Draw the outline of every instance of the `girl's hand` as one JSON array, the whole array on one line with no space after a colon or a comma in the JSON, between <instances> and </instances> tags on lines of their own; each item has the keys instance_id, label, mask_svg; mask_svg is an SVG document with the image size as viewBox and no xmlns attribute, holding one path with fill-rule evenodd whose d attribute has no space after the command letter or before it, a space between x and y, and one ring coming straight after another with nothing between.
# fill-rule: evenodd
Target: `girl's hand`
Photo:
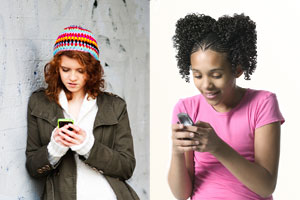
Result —
<instances>
[{"instance_id":1,"label":"girl's hand","mask_svg":"<svg viewBox=\"0 0 300 200\"><path fill-rule=\"evenodd\" d=\"M79 145L83 143L86 138L86 132L79 127L73 124L69 124L59 129L61 130L57 132L59 133L58 134L62 140L62 142L60 139L60 143L61 141L63 145L70 147L75 145ZM71 131L67 129L72 128L73 130Z\"/></svg>"},{"instance_id":2,"label":"girl's hand","mask_svg":"<svg viewBox=\"0 0 300 200\"><path fill-rule=\"evenodd\" d=\"M218 136L215 132L214 130L209 123L199 121L194 125L196 126L189 126L185 127L185 130L191 133L194 133L193 141L198 142L198 145L196 145L192 146L193 150L195 151L204 152L208 152L213 153L219 150L222 144L223 144L223 140L220 138Z\"/></svg>"},{"instance_id":3,"label":"girl's hand","mask_svg":"<svg viewBox=\"0 0 300 200\"><path fill-rule=\"evenodd\" d=\"M62 128L59 128L57 127L54 132L53 134L53 138L55 141L57 143L63 146L68 147L70 147L68 146L72 144L67 141L63 139L65 138L60 135L65 134L62 132Z\"/></svg>"},{"instance_id":4,"label":"girl's hand","mask_svg":"<svg viewBox=\"0 0 300 200\"><path fill-rule=\"evenodd\" d=\"M185 126L181 124L173 124L172 127L172 139L173 153L180 154L184 154L182 153L187 152L195 149L201 143L197 140L192 139L194 138L196 134L192 132L187 130L187 126Z\"/></svg>"}]
</instances>

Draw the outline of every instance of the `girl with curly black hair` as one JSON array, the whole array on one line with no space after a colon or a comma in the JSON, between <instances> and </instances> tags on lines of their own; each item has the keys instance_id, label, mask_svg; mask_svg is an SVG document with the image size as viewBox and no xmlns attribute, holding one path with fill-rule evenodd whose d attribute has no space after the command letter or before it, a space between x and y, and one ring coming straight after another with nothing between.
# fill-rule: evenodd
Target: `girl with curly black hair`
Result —
<instances>
[{"instance_id":1,"label":"girl with curly black hair","mask_svg":"<svg viewBox=\"0 0 300 200\"><path fill-rule=\"evenodd\" d=\"M236 79L245 74L245 80L249 80L256 67L257 52L256 47L256 24L248 17L243 14L231 16L223 16L216 20L209 16L201 14L190 14L178 20L176 26L176 32L173 38L174 46L177 50L177 58L180 75L188 82L191 70L194 83L201 94L180 100L174 108L172 124L172 158L168 178L170 187L175 197L179 199L224 199L236 199L240 200L257 199L272 199L272 194L276 186L280 147L280 126L285 121L280 112L275 94L267 91L242 88L236 85ZM179 124L177 116L180 113L187 113L195 124L187 125Z\"/></svg>"}]
</instances>

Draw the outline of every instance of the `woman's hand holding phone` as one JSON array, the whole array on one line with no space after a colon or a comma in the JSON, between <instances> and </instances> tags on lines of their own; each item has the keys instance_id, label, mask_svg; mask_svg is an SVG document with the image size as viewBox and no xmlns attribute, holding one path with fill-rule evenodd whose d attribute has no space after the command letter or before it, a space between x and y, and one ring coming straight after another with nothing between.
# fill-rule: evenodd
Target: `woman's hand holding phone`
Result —
<instances>
[{"instance_id":1,"label":"woman's hand holding phone","mask_svg":"<svg viewBox=\"0 0 300 200\"><path fill-rule=\"evenodd\" d=\"M189 126L185 127L185 131L187 131L194 134L193 140L198 142L198 145L193 146L192 148L194 151L203 152L208 152L213 153L219 150L222 144L224 144L224 141L220 138L219 137L209 123L199 121L193 126Z\"/></svg>"},{"instance_id":2,"label":"woman's hand holding phone","mask_svg":"<svg viewBox=\"0 0 300 200\"><path fill-rule=\"evenodd\" d=\"M214 130L210 125L210 124L204 122L198 121L195 125L189 126L185 126L181 124L176 124L172 125L172 133L173 149L173 153L183 153L188 151L211 152L216 152L219 148L220 146L223 142L217 135Z\"/></svg>"},{"instance_id":3,"label":"woman's hand holding phone","mask_svg":"<svg viewBox=\"0 0 300 200\"><path fill-rule=\"evenodd\" d=\"M189 151L194 150L194 149L198 144L199 146L199 141L192 139L195 137L195 133L187 131L186 128L188 126L184 126L183 124L173 124L172 127L172 137L173 149L173 153L178 154L182 154Z\"/></svg>"},{"instance_id":4,"label":"woman's hand holding phone","mask_svg":"<svg viewBox=\"0 0 300 200\"><path fill-rule=\"evenodd\" d=\"M84 141L86 137L86 132L79 127L73 124L69 123L69 124L62 126L64 127L58 128L56 129L53 136L55 141L58 143L63 145L64 146L70 147L76 145L82 144Z\"/></svg>"},{"instance_id":5,"label":"woman's hand holding phone","mask_svg":"<svg viewBox=\"0 0 300 200\"><path fill-rule=\"evenodd\" d=\"M195 125L187 113L180 113L177 115L181 124L176 124L172 125L172 134L173 148L173 152L178 153L182 153L193 150L193 151L206 152L214 152L218 150L223 141L218 137L214 130L209 123L198 121Z\"/></svg>"}]
</instances>

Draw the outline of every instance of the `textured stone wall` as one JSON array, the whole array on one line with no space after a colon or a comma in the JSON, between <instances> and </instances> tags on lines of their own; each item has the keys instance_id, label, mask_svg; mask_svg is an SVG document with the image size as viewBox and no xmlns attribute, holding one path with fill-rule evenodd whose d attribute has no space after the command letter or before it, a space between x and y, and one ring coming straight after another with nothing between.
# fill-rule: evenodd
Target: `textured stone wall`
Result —
<instances>
[{"instance_id":1,"label":"textured stone wall","mask_svg":"<svg viewBox=\"0 0 300 200\"><path fill-rule=\"evenodd\" d=\"M68 25L80 25L89 29L94 33L100 47L100 59L105 71L107 83L107 90L117 94L126 100L133 134L137 164L133 177L129 180L129 184L136 190L141 199L149 199L149 1L145 0L9 0L0 0L0 200L15 199L38 199L41 192L41 184L29 177L25 168L26 124L26 115L28 99L31 93L36 89L44 85L43 67L51 59L53 45L58 34Z\"/></svg>"}]
</instances>

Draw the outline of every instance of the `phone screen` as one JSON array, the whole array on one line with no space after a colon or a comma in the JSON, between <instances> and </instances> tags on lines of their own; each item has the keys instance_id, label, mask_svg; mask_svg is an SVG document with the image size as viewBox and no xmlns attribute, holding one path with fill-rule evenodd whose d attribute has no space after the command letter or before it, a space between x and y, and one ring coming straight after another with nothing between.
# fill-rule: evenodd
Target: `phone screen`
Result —
<instances>
[{"instance_id":1,"label":"phone screen","mask_svg":"<svg viewBox=\"0 0 300 200\"><path fill-rule=\"evenodd\" d=\"M60 128L70 123L73 124L74 124L74 121L71 119L58 119L58 128ZM68 128L68 130L72 131L73 129L72 128Z\"/></svg>"}]
</instances>

